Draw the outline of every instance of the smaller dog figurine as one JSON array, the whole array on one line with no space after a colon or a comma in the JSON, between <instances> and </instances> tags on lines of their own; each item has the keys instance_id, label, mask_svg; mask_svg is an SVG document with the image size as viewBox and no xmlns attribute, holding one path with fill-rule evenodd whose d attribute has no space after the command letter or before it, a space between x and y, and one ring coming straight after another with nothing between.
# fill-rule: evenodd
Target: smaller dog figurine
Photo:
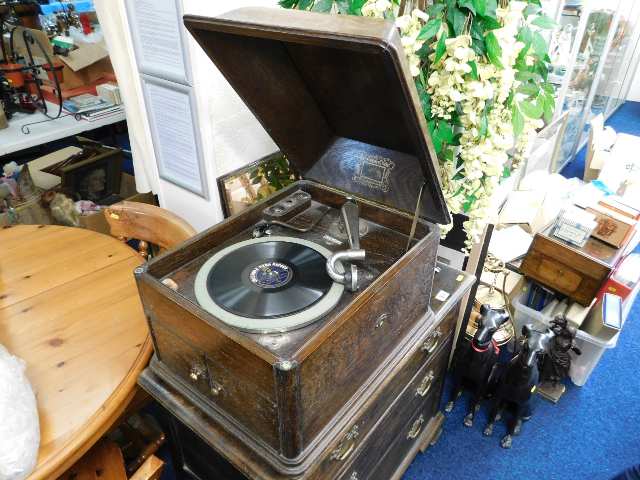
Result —
<instances>
[{"instance_id":1,"label":"smaller dog figurine","mask_svg":"<svg viewBox=\"0 0 640 480\"><path fill-rule=\"evenodd\" d=\"M535 391L540 381L539 365L541 356L548 353L550 345L555 335L551 328L544 332L534 331L532 324L523 325L522 333L525 339L521 349L504 368L499 375L498 382L488 423L484 431L485 436L492 436L495 422L500 420L504 409L510 410L513 416L507 424L507 435L501 439L501 447L506 448L512 447L512 437L520 433L523 421L529 420L532 414L530 403L530 398Z\"/></svg>"},{"instance_id":2,"label":"smaller dog figurine","mask_svg":"<svg viewBox=\"0 0 640 480\"><path fill-rule=\"evenodd\" d=\"M464 344L456 354L453 367L453 385L451 398L445 408L445 412L451 412L455 402L465 388L471 391L472 395L470 400L468 412L464 418L464 426L472 427L474 418L480 407L481 402L485 396L491 383L491 378L498 360L499 350L492 337L499 327L507 321L509 317L505 311L500 309L492 309L487 305L481 305L480 316L477 321L478 328L471 342Z\"/></svg>"}]
</instances>

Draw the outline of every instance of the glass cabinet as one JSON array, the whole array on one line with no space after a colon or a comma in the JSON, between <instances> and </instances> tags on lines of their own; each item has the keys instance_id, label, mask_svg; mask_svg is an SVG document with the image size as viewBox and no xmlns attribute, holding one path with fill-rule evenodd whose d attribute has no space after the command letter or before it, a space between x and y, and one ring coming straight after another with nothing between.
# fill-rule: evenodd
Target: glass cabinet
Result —
<instances>
[{"instance_id":1,"label":"glass cabinet","mask_svg":"<svg viewBox=\"0 0 640 480\"><path fill-rule=\"evenodd\" d=\"M624 101L628 91L629 81L634 74L637 66L637 56L638 40L640 33L640 3L636 0L622 0L618 8L619 16L616 31L613 36L594 98L588 120L599 113L603 113L608 118Z\"/></svg>"},{"instance_id":2,"label":"glass cabinet","mask_svg":"<svg viewBox=\"0 0 640 480\"><path fill-rule=\"evenodd\" d=\"M634 73L637 65L639 28L640 4L637 0L565 0L567 1L546 1L543 5L548 15L554 16L559 26L550 36L550 53L552 68L549 78L556 88L556 118L568 111L568 124L563 140L558 169L562 169L585 143L588 137L589 121L601 112L608 117L623 103L630 85L630 78Z\"/></svg>"}]
</instances>

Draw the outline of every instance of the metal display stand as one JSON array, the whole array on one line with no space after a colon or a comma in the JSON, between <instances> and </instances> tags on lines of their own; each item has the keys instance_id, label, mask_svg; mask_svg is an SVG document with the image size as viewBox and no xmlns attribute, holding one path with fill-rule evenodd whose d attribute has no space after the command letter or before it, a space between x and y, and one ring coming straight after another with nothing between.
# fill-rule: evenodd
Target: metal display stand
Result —
<instances>
[{"instance_id":1,"label":"metal display stand","mask_svg":"<svg viewBox=\"0 0 640 480\"><path fill-rule=\"evenodd\" d=\"M30 104L48 118L33 123L40 123L55 120L63 116L62 97L62 90L54 62L38 38L34 37L28 29L24 29L12 24L6 18L0 18L0 41L2 48L2 59L5 65L18 60L15 49L15 39L16 33L21 36L27 52L27 57L22 59L24 64L11 64L11 71L21 73L25 78L24 83L35 86L35 92L25 93L24 95ZM49 73L49 79L53 86L53 91L56 98L57 107L53 107L54 114L46 100L42 89L43 81L39 76L44 72ZM9 47L7 52L4 43L4 31L9 32ZM44 64L38 63L34 54L34 46L38 49L38 57L46 59ZM23 124L22 133L26 134L30 133L29 124ZM0 63L0 74L3 70ZM15 65L22 65L18 69Z\"/></svg>"}]
</instances>

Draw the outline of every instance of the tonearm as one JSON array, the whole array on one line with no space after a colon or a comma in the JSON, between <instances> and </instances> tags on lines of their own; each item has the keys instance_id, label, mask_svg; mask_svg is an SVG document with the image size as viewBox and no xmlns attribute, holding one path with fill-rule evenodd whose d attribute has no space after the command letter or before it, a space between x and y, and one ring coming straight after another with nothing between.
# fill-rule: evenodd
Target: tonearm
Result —
<instances>
[{"instance_id":1,"label":"tonearm","mask_svg":"<svg viewBox=\"0 0 640 480\"><path fill-rule=\"evenodd\" d=\"M359 236L359 208L356 202L352 198L348 198L341 208L342 217L345 227L349 243L349 249L337 252L330 256L326 263L327 273L334 281L345 285L348 290L353 291L358 291L358 267L352 262L365 260L366 250L360 249Z\"/></svg>"}]
</instances>

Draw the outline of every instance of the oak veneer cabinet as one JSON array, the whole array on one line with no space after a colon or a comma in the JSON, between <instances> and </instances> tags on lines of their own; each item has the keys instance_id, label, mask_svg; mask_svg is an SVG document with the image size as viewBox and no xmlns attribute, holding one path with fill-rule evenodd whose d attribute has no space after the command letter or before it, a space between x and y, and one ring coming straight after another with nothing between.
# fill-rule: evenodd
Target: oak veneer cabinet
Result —
<instances>
[{"instance_id":1,"label":"oak veneer cabinet","mask_svg":"<svg viewBox=\"0 0 640 480\"><path fill-rule=\"evenodd\" d=\"M187 480L232 479L274 480L297 479L384 480L399 479L416 455L438 439L444 418L439 410L445 374L453 344L453 337L462 299L473 283L474 277L440 264L434 280L431 302L434 314L423 317L414 330L402 340L398 351L386 358L371 358L382 367L375 377L350 403L350 407L340 418L334 418L335 433L324 443L321 455L303 470L294 474L283 473L258 457L250 445L228 433L215 413L149 369L145 370L139 380L140 385L161 405L169 428L174 464L178 478Z\"/></svg>"}]
</instances>

